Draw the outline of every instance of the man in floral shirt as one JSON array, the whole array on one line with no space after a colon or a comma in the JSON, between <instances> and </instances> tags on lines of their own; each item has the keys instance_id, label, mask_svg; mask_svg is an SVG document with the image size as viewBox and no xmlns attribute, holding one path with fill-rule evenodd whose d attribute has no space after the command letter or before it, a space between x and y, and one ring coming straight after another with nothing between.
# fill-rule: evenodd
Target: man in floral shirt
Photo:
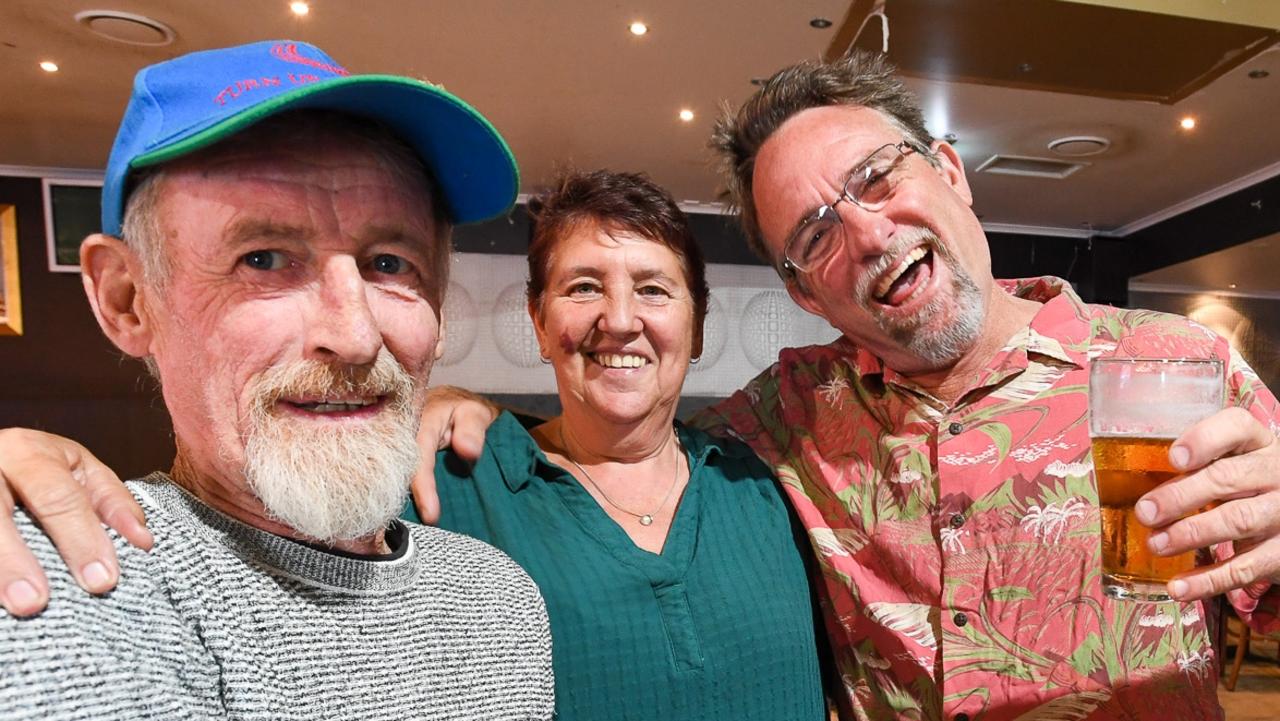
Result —
<instances>
[{"instance_id":1,"label":"man in floral shirt","mask_svg":"<svg viewBox=\"0 0 1280 721\"><path fill-rule=\"evenodd\" d=\"M951 146L928 135L917 103L878 56L858 54L830 64L807 62L779 72L715 131L730 192L756 251L776 265L795 301L845 333L831 345L784 350L775 365L699 419L704 426L729 428L774 467L809 533L825 576L820 587L843 690L838 702L849 719L1220 719L1206 605L1196 598L1233 587L1229 598L1244 619L1259 628L1276 628L1279 595L1267 583L1276 574L1275 480L1264 468L1275 459L1276 400L1242 359L1211 331L1176 315L1085 305L1062 280L996 281L960 159ZM1250 495L1169 527L1152 539L1170 551L1244 538L1268 540L1239 559L1174 582L1169 589L1184 602L1147 605L1110 600L1100 590L1099 502L1087 432L1089 360L1113 356L1222 358L1227 370L1229 409L1184 434L1171 455L1180 469L1193 470L1220 456L1234 454L1148 495L1139 513L1159 527L1221 497Z\"/></svg>"}]
</instances>

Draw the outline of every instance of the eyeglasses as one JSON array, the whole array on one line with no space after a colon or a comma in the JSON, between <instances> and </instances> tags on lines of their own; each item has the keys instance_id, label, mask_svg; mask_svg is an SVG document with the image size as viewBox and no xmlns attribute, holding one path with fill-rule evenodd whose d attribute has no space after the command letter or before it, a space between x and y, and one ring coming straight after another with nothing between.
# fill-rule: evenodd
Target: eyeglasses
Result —
<instances>
[{"instance_id":1,"label":"eyeglasses","mask_svg":"<svg viewBox=\"0 0 1280 721\"><path fill-rule=\"evenodd\" d=\"M813 270L821 265L842 245L839 231L844 225L835 207L846 200L869 212L880 211L892 196L903 175L898 171L908 152L916 152L927 157L932 157L928 150L908 140L894 144L887 144L878 148L852 170L835 200L818 208L801 222L785 243L781 272L786 277Z\"/></svg>"}]
</instances>

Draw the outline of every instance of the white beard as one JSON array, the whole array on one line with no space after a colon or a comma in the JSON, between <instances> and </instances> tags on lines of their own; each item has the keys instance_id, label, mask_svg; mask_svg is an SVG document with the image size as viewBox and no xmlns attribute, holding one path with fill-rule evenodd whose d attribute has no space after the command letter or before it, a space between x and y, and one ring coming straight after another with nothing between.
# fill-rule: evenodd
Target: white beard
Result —
<instances>
[{"instance_id":1,"label":"white beard","mask_svg":"<svg viewBox=\"0 0 1280 721\"><path fill-rule=\"evenodd\" d=\"M264 505L270 517L312 539L328 543L368 537L384 529L401 512L419 456L416 440L418 421L414 379L383 349L372 368L340 370L316 361L303 361L273 368L256 378L245 446L245 476L249 486ZM386 396L386 407L370 422L316 423L281 415L274 410L280 397L323 396L331 392Z\"/></svg>"}]
</instances>

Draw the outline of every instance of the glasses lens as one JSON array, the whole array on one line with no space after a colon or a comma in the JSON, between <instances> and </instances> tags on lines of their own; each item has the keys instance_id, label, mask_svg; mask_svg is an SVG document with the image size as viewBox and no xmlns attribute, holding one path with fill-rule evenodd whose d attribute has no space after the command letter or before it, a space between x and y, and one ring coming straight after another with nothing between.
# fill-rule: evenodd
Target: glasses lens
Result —
<instances>
[{"instance_id":1,"label":"glasses lens","mask_svg":"<svg viewBox=\"0 0 1280 721\"><path fill-rule=\"evenodd\" d=\"M787 246L786 255L799 270L811 270L827 259L838 244L840 220L835 209L830 206L823 206L797 231Z\"/></svg>"},{"instance_id":2,"label":"glasses lens","mask_svg":"<svg viewBox=\"0 0 1280 721\"><path fill-rule=\"evenodd\" d=\"M846 187L846 193L861 207L872 210L877 209L885 203L893 192L897 179L897 170L904 156L896 146L888 146L880 149L855 170Z\"/></svg>"}]
</instances>

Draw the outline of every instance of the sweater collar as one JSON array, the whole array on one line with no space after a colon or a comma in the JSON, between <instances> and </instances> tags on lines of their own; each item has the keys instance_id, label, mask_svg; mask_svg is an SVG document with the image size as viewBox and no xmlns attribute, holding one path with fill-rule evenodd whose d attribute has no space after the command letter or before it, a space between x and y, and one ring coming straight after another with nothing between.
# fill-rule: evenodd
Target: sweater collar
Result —
<instances>
[{"instance_id":1,"label":"sweater collar","mask_svg":"<svg viewBox=\"0 0 1280 721\"><path fill-rule=\"evenodd\" d=\"M277 574L317 588L360 595L398 592L412 585L417 578L419 566L417 548L412 535L400 521L393 520L386 539L392 545L391 554L374 558L336 553L256 528L213 509L173 482L166 474L157 472L134 484L135 490L178 519L195 533L226 547L241 558L254 564L266 566Z\"/></svg>"}]
</instances>

